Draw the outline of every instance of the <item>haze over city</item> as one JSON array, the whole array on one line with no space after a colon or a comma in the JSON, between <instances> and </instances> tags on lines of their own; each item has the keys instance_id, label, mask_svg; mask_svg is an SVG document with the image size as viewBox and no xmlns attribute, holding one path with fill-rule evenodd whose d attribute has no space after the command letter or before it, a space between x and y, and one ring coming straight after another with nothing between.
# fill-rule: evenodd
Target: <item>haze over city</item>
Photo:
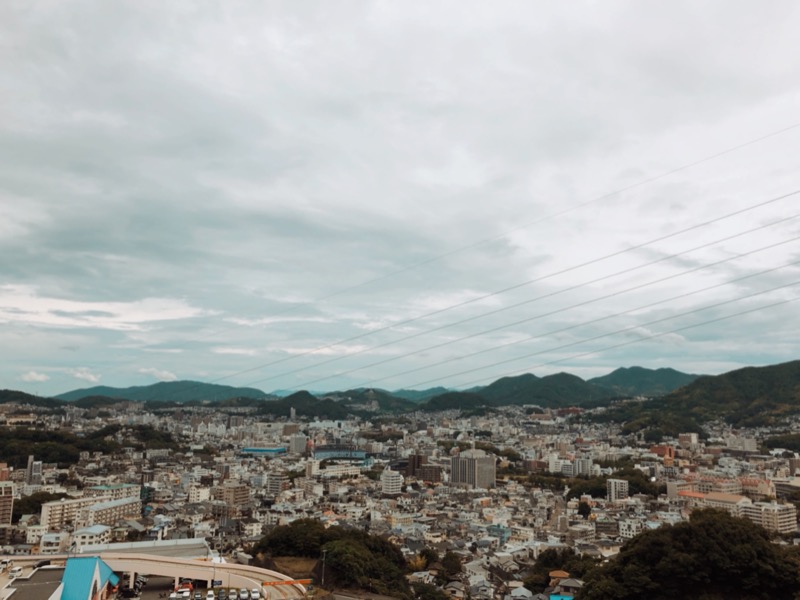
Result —
<instances>
[{"instance_id":1,"label":"haze over city","mask_svg":"<svg viewBox=\"0 0 800 600\"><path fill-rule=\"evenodd\" d=\"M2 106L0 153L0 386L45 395L98 384L121 386L185 379L273 389L471 387L511 374L568 371L587 379L621 366L672 367L688 373L719 373L747 365L775 364L798 357L800 139L797 34L798 4L773 1L765 11L740 2L481 3L302 2L86 3L6 3L0 7Z\"/></svg>"}]
</instances>

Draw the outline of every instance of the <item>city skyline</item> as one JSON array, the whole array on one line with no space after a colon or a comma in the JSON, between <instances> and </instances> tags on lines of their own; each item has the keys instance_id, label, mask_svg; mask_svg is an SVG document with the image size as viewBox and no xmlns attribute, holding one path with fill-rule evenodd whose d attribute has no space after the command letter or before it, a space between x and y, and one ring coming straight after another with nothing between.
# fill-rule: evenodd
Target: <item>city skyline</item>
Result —
<instances>
[{"instance_id":1,"label":"city skyline","mask_svg":"<svg viewBox=\"0 0 800 600\"><path fill-rule=\"evenodd\" d=\"M798 358L799 164L797 4L776 1L767 12L745 3L582 3L565 6L444 2L428 5L288 3L265 6L251 1L200 6L114 5L94 1L68 6L48 2L0 7L5 89L0 145L6 159L0 167L0 386L45 396L96 385L120 387L190 379L270 390L471 387L513 374L570 372L587 379L632 365L714 375L744 366L781 363Z\"/></svg>"}]
</instances>

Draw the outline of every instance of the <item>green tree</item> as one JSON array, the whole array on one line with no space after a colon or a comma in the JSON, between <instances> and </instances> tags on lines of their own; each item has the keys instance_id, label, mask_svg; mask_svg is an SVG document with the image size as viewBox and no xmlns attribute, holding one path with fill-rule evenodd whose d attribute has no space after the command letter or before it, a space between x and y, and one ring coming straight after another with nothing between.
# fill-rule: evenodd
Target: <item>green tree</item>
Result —
<instances>
[{"instance_id":1,"label":"green tree","mask_svg":"<svg viewBox=\"0 0 800 600\"><path fill-rule=\"evenodd\" d=\"M414 596L417 600L450 600L450 596L433 585L424 583L413 583L412 588Z\"/></svg>"},{"instance_id":2,"label":"green tree","mask_svg":"<svg viewBox=\"0 0 800 600\"><path fill-rule=\"evenodd\" d=\"M461 573L462 567L461 561L456 554L451 551L447 551L441 561L444 573L447 578L452 578Z\"/></svg>"},{"instance_id":3,"label":"green tree","mask_svg":"<svg viewBox=\"0 0 800 600\"><path fill-rule=\"evenodd\" d=\"M426 547L421 550L420 555L425 561L425 568L429 567L433 563L439 562L440 559L438 554L434 548Z\"/></svg>"},{"instance_id":4,"label":"green tree","mask_svg":"<svg viewBox=\"0 0 800 600\"><path fill-rule=\"evenodd\" d=\"M581 515L584 520L588 518L592 511L591 507L588 503L584 501L580 501L577 510L578 514Z\"/></svg>"},{"instance_id":5,"label":"green tree","mask_svg":"<svg viewBox=\"0 0 800 600\"><path fill-rule=\"evenodd\" d=\"M589 573L576 600L631 600L642 598L653 600L671 600L675 598L695 598L701 600L764 600L778 598L792 599L800 594L800 577L798 573L798 561L793 549L787 549L772 543L768 532L745 519L733 517L722 511L704 510L693 513L691 521L644 532L624 545L619 555L607 564Z\"/></svg>"}]
</instances>

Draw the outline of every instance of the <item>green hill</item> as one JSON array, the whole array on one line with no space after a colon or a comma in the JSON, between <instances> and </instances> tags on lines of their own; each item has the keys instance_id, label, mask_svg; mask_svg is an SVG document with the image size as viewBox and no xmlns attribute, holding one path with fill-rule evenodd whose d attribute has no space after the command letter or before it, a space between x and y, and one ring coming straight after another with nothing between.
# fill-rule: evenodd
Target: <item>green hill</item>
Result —
<instances>
[{"instance_id":1,"label":"green hill","mask_svg":"<svg viewBox=\"0 0 800 600\"><path fill-rule=\"evenodd\" d=\"M425 403L419 406L420 409L431 412L435 411L456 409L465 410L474 409L481 406L485 406L490 403L481 395L469 392L448 392L434 397L429 400Z\"/></svg>"},{"instance_id":2,"label":"green hill","mask_svg":"<svg viewBox=\"0 0 800 600\"><path fill-rule=\"evenodd\" d=\"M740 426L766 424L788 414L800 413L800 360L763 367L747 367L716 376L702 376L689 385L674 392L664 398L663 408L672 413L688 414L700 421L723 417L732 424Z\"/></svg>"},{"instance_id":3,"label":"green hill","mask_svg":"<svg viewBox=\"0 0 800 600\"><path fill-rule=\"evenodd\" d=\"M298 417L302 417L338 420L346 419L351 413L346 405L328 398L320 399L305 391L298 391L284 398L263 403L257 413L279 417L288 417L293 407Z\"/></svg>"},{"instance_id":4,"label":"green hill","mask_svg":"<svg viewBox=\"0 0 800 600\"><path fill-rule=\"evenodd\" d=\"M409 390L407 389L395 390L391 392L394 396L398 397L418 403L424 402L434 397L452 391L449 389L441 386L422 390Z\"/></svg>"},{"instance_id":5,"label":"green hill","mask_svg":"<svg viewBox=\"0 0 800 600\"><path fill-rule=\"evenodd\" d=\"M659 430L666 434L674 435L682 431L697 431L703 422L720 418L737 427L770 425L788 415L800 413L800 360L786 363L762 367L747 367L716 376L704 376L666 396L643 402L624 403L591 418L596 421L612 421L625 424L624 431L633 432L648 429Z\"/></svg>"},{"instance_id":6,"label":"green hill","mask_svg":"<svg viewBox=\"0 0 800 600\"><path fill-rule=\"evenodd\" d=\"M497 406L507 405L536 404L546 407L563 407L577 405L592 401L616 397L617 393L612 390L587 382L576 376L566 373L560 373L539 378L532 374L524 374L519 376L501 378L478 392L491 404Z\"/></svg>"},{"instance_id":7,"label":"green hill","mask_svg":"<svg viewBox=\"0 0 800 600\"><path fill-rule=\"evenodd\" d=\"M51 398L44 398L26 393L21 391L3 389L5 390L0 390L0 404L14 403L21 404L28 404L34 406L39 406L49 408L55 408L65 405L60 400Z\"/></svg>"},{"instance_id":8,"label":"green hill","mask_svg":"<svg viewBox=\"0 0 800 600\"><path fill-rule=\"evenodd\" d=\"M645 396L652 397L663 396L691 383L700 375L688 374L669 368L649 369L637 366L627 368L619 368L607 375L590 379L586 382L613 390L620 396Z\"/></svg>"},{"instance_id":9,"label":"green hill","mask_svg":"<svg viewBox=\"0 0 800 600\"><path fill-rule=\"evenodd\" d=\"M267 396L263 391L253 388L241 388L223 385L191 381L176 381L174 382L161 382L146 386L136 386L124 388L118 388L102 386L75 390L58 395L56 398L67 401L74 401L89 396L100 396L137 401L166 401L179 402L202 401L214 401L237 397L263 398Z\"/></svg>"}]
</instances>

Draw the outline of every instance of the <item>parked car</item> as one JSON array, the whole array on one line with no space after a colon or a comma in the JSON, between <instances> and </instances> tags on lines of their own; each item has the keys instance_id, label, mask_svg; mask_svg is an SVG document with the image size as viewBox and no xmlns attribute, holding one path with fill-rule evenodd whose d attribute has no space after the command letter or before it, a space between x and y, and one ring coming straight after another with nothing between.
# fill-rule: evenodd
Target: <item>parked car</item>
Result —
<instances>
[{"instance_id":1,"label":"parked car","mask_svg":"<svg viewBox=\"0 0 800 600\"><path fill-rule=\"evenodd\" d=\"M261 600L261 594L259 589L257 588L253 588L250 592L250 599L253 600Z\"/></svg>"},{"instance_id":2,"label":"parked car","mask_svg":"<svg viewBox=\"0 0 800 600\"><path fill-rule=\"evenodd\" d=\"M216 597L213 589L208 589L206 595L206 600L216 600Z\"/></svg>"},{"instance_id":3,"label":"parked car","mask_svg":"<svg viewBox=\"0 0 800 600\"><path fill-rule=\"evenodd\" d=\"M22 575L24 569L20 566L15 566L17 567L12 567L9 571L9 577L13 579L18 577Z\"/></svg>"},{"instance_id":4,"label":"parked car","mask_svg":"<svg viewBox=\"0 0 800 600\"><path fill-rule=\"evenodd\" d=\"M245 588L241 588L239 591L239 600L250 600L250 595L249 591Z\"/></svg>"}]
</instances>

